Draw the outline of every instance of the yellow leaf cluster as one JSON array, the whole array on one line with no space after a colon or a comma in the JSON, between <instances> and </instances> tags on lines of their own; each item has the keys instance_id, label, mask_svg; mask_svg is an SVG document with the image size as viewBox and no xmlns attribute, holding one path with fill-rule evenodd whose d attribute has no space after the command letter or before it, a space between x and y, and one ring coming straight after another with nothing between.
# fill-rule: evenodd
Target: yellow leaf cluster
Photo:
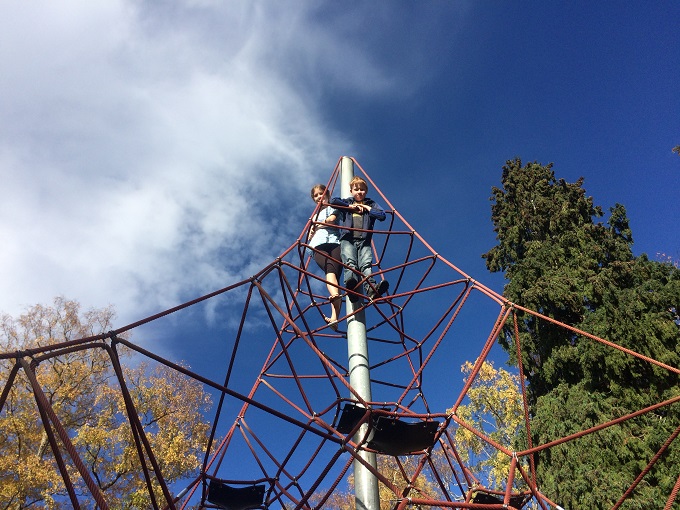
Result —
<instances>
[{"instance_id":1,"label":"yellow leaf cluster","mask_svg":"<svg viewBox=\"0 0 680 510\"><path fill-rule=\"evenodd\" d=\"M523 406L518 376L503 369L496 369L492 362L484 361L481 366L468 391L466 403L458 408L457 415L461 419L496 442L506 447L511 451L518 449L517 442L524 423ZM463 427L456 429L455 440L461 457L471 468L472 472L482 477L489 488L503 488L503 484L508 476L511 458ZM461 368L467 379L473 370L474 364L466 361Z\"/></svg>"},{"instance_id":2,"label":"yellow leaf cluster","mask_svg":"<svg viewBox=\"0 0 680 510\"><path fill-rule=\"evenodd\" d=\"M145 508L151 505L123 398L122 385L115 375L108 353L99 347L72 352L64 352L43 361L35 368L35 375L41 389L98 486L108 501L115 501L113 508ZM200 383L162 365L151 367L143 363L124 368L124 384L129 391L163 477L167 483L195 474L202 461L209 427L202 415L212 403ZM0 414L0 509L39 508L67 508L71 506L41 419L31 386L24 371L20 369ZM37 346L45 346L109 331L114 314L110 308L81 313L77 302L57 298L52 306L35 306L17 319L7 316L0 318L0 352L10 352ZM91 501L90 494L68 455L64 453L68 471L82 502ZM5 386L17 359L0 360L0 385ZM163 499L155 474L151 473L157 497ZM126 360L131 355L121 350L120 355ZM147 457L143 463L152 467Z\"/></svg>"}]
</instances>

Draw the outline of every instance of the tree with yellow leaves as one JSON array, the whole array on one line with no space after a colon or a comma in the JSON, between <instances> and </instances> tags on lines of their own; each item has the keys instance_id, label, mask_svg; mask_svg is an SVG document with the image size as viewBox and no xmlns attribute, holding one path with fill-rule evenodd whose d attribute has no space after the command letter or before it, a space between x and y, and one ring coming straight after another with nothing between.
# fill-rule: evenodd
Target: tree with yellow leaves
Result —
<instances>
[{"instance_id":1,"label":"tree with yellow leaves","mask_svg":"<svg viewBox=\"0 0 680 510\"><path fill-rule=\"evenodd\" d=\"M503 369L495 369L492 362L484 361L467 394L468 403L459 407L456 414L460 418L498 443L512 450L518 437L523 430L524 418L519 377ZM493 447L465 428L459 426L454 437L462 459L480 481L490 489L504 489L504 484L508 477L511 459L507 455ZM468 361L462 365L461 370L469 378L474 365Z\"/></svg>"},{"instance_id":2,"label":"tree with yellow leaves","mask_svg":"<svg viewBox=\"0 0 680 510\"><path fill-rule=\"evenodd\" d=\"M56 297L52 306L35 305L17 318L5 315L0 320L0 389L5 392L6 400L0 403L0 510L16 510L28 508L70 509L73 493L84 507L94 506L91 493L68 455L60 456L73 487L70 497L40 413L35 391L25 370L19 368L12 382L10 374L23 357L22 351L101 334L110 330L115 314L110 307L81 313L79 303ZM57 355L32 362L35 380L41 390L110 508L147 508L152 506L121 389L108 352L102 348L93 347L79 350L62 349ZM122 367L124 379L164 481L169 484L196 474L203 458L209 426L202 416L212 402L199 383L163 365L152 367L137 363L130 367ZM154 498L163 506L165 501L153 473ZM119 356L130 356L119 347Z\"/></svg>"}]
</instances>

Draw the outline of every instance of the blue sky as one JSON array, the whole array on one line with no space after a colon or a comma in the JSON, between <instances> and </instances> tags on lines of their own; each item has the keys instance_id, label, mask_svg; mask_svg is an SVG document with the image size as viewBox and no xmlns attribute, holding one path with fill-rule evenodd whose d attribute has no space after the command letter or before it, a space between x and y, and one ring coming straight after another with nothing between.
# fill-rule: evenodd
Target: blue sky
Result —
<instances>
[{"instance_id":1,"label":"blue sky","mask_svg":"<svg viewBox=\"0 0 680 510\"><path fill-rule=\"evenodd\" d=\"M32 304L49 303L56 294L80 301L85 308L115 305L121 326L251 276L293 243L311 213L310 185L326 181L340 156L354 156L394 206L439 253L479 281L502 293L503 277L487 273L481 255L494 245L489 198L507 159L553 163L556 175L571 182L583 175L586 191L606 210L618 202L627 206L637 253L680 255L678 190L680 186L680 157L671 151L680 141L680 39L677 28L680 6L678 2L504 2L496 1L292 2L181 0L171 2L10 0L0 4L0 170L3 198L0 204L0 311L16 315ZM176 359L209 365L201 346L179 335L149 347ZM220 322L218 308L204 307L166 328L186 333L195 324Z\"/></svg>"},{"instance_id":2,"label":"blue sky","mask_svg":"<svg viewBox=\"0 0 680 510\"><path fill-rule=\"evenodd\" d=\"M340 5L333 2L210 2L119 2L4 2L0 8L0 168L5 198L0 206L2 293L0 309L13 314L59 294L82 301L86 307L114 304L127 322L250 275L294 240L308 214L307 193L312 182L324 181L341 155L354 155L393 204L436 249L467 272L501 291L502 280L487 274L480 255L494 244L488 199L505 161L519 155L524 161L554 162L557 175L572 181L583 175L588 193L605 209L619 201L628 208L637 253L680 255L677 224L680 157L670 151L680 140L678 4L674 2L377 2Z\"/></svg>"},{"instance_id":3,"label":"blue sky","mask_svg":"<svg viewBox=\"0 0 680 510\"><path fill-rule=\"evenodd\" d=\"M274 258L294 240L310 213L310 184L326 180L340 155L354 156L396 208L439 253L488 286L502 292L503 277L487 273L480 255L494 245L489 198L506 160L519 156L525 161L554 162L556 175L572 181L583 175L587 191L604 210L618 202L627 206L638 254L663 252L680 259L678 190L680 158L670 150L680 143L678 4L671 2L634 3L594 2L390 2L338 5L333 2L180 2L33 2L4 2L0 8L0 168L5 198L0 208L2 236L0 310L13 314L58 295L80 300L86 308L114 304L122 325L248 277Z\"/></svg>"}]
</instances>

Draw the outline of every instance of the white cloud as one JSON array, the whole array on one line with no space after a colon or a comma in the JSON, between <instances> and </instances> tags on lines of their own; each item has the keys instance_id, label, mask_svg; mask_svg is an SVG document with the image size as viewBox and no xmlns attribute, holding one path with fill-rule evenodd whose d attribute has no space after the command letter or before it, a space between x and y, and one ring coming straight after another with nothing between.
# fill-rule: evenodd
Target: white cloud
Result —
<instances>
[{"instance_id":1,"label":"white cloud","mask_svg":"<svg viewBox=\"0 0 680 510\"><path fill-rule=\"evenodd\" d=\"M386 48L380 33L391 10L356 5L350 12L331 3L185 0L169 2L109 0L103 2L30 0L3 2L0 7L0 170L3 199L0 204L0 282L0 311L16 314L34 303L48 303L56 294L80 300L86 307L115 304L122 321L132 321L247 277L275 257L296 238L313 205L306 195L312 183L325 179L340 155L356 155L350 142L342 137L342 116L329 128L320 101L334 92L366 98L402 94L414 84L408 68L386 68L377 55ZM419 61L420 50L410 42L402 50L389 45L388 52L400 55L399 63Z\"/></svg>"},{"instance_id":2,"label":"white cloud","mask_svg":"<svg viewBox=\"0 0 680 510\"><path fill-rule=\"evenodd\" d=\"M285 58L303 49L296 34L306 33L307 72L325 59L317 53L332 46L324 34L316 46L303 25L305 12L274 7L267 3L231 2L144 3L67 1L5 2L0 9L0 174L4 196L0 209L0 282L0 310L15 314L30 304L50 302L56 294L80 300L86 307L114 304L123 320L133 320L251 275L250 270L269 261L292 241L302 225L291 225L284 211L288 205L304 219L307 187L331 170L345 141L322 125L309 92L315 87L294 81L297 72ZM303 198L276 205L277 216L260 212L282 192Z\"/></svg>"}]
</instances>

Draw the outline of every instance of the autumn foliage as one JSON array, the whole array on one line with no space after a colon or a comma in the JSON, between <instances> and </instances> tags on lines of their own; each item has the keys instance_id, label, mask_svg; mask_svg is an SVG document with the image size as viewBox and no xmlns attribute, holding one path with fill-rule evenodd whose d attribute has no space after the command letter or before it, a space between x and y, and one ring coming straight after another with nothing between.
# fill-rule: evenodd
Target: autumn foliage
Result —
<instances>
[{"instance_id":1,"label":"autumn foliage","mask_svg":"<svg viewBox=\"0 0 680 510\"><path fill-rule=\"evenodd\" d=\"M16 356L0 358L0 382L7 396L0 412L0 509L47 508L56 509L73 507L36 402L35 392L24 369L26 358L21 351L101 334L111 329L114 311L110 308L81 312L78 302L57 298L51 306L35 305L17 318L3 316L0 325L0 353L16 352ZM109 350L93 347L73 350L62 349L32 365L36 381L99 489L105 496L110 508L148 508L151 502L118 379L115 375ZM197 473L203 458L209 427L202 414L211 404L201 385L166 367L135 363L131 356L118 346L117 353L131 362L123 366L124 381L130 393L145 434L150 442L164 480L168 484ZM79 503L92 507L92 496L69 455L61 455ZM151 477L155 499L163 501L155 477ZM18 368L13 384L10 379L14 367ZM58 450L65 446L58 440Z\"/></svg>"}]
</instances>

